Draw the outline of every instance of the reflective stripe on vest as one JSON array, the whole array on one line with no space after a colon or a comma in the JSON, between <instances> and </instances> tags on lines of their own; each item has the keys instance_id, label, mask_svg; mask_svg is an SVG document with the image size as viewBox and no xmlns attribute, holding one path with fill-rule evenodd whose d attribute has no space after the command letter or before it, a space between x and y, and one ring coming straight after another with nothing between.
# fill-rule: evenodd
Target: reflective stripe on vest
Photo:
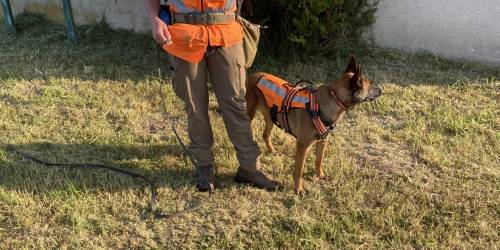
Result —
<instances>
[{"instance_id":1,"label":"reflective stripe on vest","mask_svg":"<svg viewBox=\"0 0 500 250\"><path fill-rule=\"evenodd\" d=\"M224 6L224 11L227 11L231 9L236 4L236 0L226 0L226 2Z\"/></svg>"},{"instance_id":2,"label":"reflective stripe on vest","mask_svg":"<svg viewBox=\"0 0 500 250\"><path fill-rule=\"evenodd\" d=\"M278 108L278 112L282 111L283 100L286 94L292 87L288 82L270 74L266 74L261 78L257 84L257 88L261 91L266 101L266 103L271 109L274 105ZM293 97L291 101L290 108L306 108L306 105L309 101L309 95L307 90L301 90Z\"/></svg>"}]
</instances>

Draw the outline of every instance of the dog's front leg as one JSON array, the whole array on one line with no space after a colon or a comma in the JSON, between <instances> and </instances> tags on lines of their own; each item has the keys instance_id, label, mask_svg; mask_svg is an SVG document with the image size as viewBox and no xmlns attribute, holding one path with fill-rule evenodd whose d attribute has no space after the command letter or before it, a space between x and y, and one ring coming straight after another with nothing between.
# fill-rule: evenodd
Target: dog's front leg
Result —
<instances>
[{"instance_id":1,"label":"dog's front leg","mask_svg":"<svg viewBox=\"0 0 500 250\"><path fill-rule=\"evenodd\" d=\"M325 174L324 174L322 162L324 158L324 154L326 147L327 143L327 139L321 139L323 140L319 140L316 144L316 157L315 161L316 171L316 177L321 180L325 178Z\"/></svg>"},{"instance_id":2,"label":"dog's front leg","mask_svg":"<svg viewBox=\"0 0 500 250\"><path fill-rule=\"evenodd\" d=\"M305 195L305 191L302 177L303 175L305 164L305 160L311 144L310 142L306 143L301 142L297 140L296 147L295 163L294 174L294 178L295 190L296 194L303 196Z\"/></svg>"}]
</instances>

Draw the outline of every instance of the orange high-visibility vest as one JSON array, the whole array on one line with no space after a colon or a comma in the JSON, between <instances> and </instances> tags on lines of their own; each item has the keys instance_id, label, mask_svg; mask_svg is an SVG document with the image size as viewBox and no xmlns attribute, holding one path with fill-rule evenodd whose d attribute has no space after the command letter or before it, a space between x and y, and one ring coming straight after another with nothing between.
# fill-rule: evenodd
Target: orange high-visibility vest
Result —
<instances>
[{"instance_id":1,"label":"orange high-visibility vest","mask_svg":"<svg viewBox=\"0 0 500 250\"><path fill-rule=\"evenodd\" d=\"M261 91L266 101L267 106L270 108L276 107L278 112L282 112L283 99L284 99L287 92L293 87L288 82L273 75L269 74L266 74L260 78L257 84L257 88ZM291 108L306 108L306 103L310 102L309 90L305 89L300 91L293 97L290 105L288 106Z\"/></svg>"},{"instance_id":2,"label":"orange high-visibility vest","mask_svg":"<svg viewBox=\"0 0 500 250\"><path fill-rule=\"evenodd\" d=\"M194 63L198 63L202 60L208 45L213 46L219 46L228 47L242 42L243 34L243 29L238 22L234 21L229 23L209 25L196 25L181 23L177 23L167 26L172 37L172 43L169 45L163 45L163 49L169 53L184 60ZM224 13L228 14L235 13L237 8L236 4L237 0L170 0L170 7L174 13Z\"/></svg>"},{"instance_id":3,"label":"orange high-visibility vest","mask_svg":"<svg viewBox=\"0 0 500 250\"><path fill-rule=\"evenodd\" d=\"M311 117L312 122L318 134L318 139L325 139L328 134L335 128L335 123L332 121L323 121L320 116L317 98L315 92L317 91L311 87L294 87L284 80L269 74L265 74L258 80L257 87L263 95L267 105L270 109L271 118L278 127L282 128L288 133L293 135L288 122L288 114L291 108L307 109ZM280 114L282 118L279 123L277 119L278 114Z\"/></svg>"}]
</instances>

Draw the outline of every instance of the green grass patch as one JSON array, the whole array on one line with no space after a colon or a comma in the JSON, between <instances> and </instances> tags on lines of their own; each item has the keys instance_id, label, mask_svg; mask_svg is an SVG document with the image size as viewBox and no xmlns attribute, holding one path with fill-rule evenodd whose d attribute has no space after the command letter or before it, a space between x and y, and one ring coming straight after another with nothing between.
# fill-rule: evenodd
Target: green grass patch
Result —
<instances>
[{"instance_id":1,"label":"green grass patch","mask_svg":"<svg viewBox=\"0 0 500 250\"><path fill-rule=\"evenodd\" d=\"M269 155L260 136L263 126L262 118L258 116L253 125L255 137L263 151L262 161L265 170L288 186L284 192L271 193L234 183L232 179L238 164L221 119L216 112L217 102L212 94L210 114L216 141L214 151L218 168L217 177L220 187L212 196L195 191L193 170L168 125L176 120L183 138L187 141L182 105L173 92L163 63L167 108L171 121L162 118L159 89L162 85L156 71L155 47L149 34L134 34L127 31L112 31L103 25L79 27L80 43L74 44L67 42L63 27L32 15L22 15L16 18L19 29L18 35L9 34L3 26L0 31L0 140L49 161L62 162L92 162L109 164L143 173L159 181L159 209L174 216L164 220L141 216L149 200L149 192L142 182L102 171L42 167L0 147L0 248L335 248L500 248L500 113L499 109L500 71L496 68L470 62L446 60L431 54L408 54L393 50L358 46L339 48L335 56L286 61L269 58L261 52L252 71L268 71L292 81L307 78L319 84L337 77L344 68L350 54L355 53L365 73L381 85L385 94L376 102L362 105L353 110L330 139L324 162L326 172L332 179L326 182L312 182L314 156L307 157L306 188L311 192L304 198L299 198L292 193L293 138L280 131L274 131L274 142L279 154Z\"/></svg>"}]
</instances>

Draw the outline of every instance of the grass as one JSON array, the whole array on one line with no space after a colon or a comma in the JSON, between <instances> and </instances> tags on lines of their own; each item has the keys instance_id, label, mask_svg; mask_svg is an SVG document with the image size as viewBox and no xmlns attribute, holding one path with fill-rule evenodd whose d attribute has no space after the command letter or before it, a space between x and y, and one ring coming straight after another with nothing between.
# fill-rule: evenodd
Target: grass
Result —
<instances>
[{"instance_id":1,"label":"grass","mask_svg":"<svg viewBox=\"0 0 500 250\"><path fill-rule=\"evenodd\" d=\"M211 113L216 144L214 150L219 169L216 175L221 186L212 196L194 191L193 170L160 112L159 80L155 71L154 48L150 36L110 30L102 25L79 27L81 39L78 44L67 43L63 26L50 23L37 16L23 15L16 19L20 32L14 37L3 26L0 31L0 140L46 160L64 162L94 162L105 163L141 172L159 181L159 209L172 216L164 220L141 215L148 202L149 192L141 182L101 171L53 168L39 166L0 148L0 248L262 248L415 248L498 249L500 245L500 113L499 109L500 69L475 63L446 60L431 54L407 54L393 50L365 47L342 48L335 56L307 59L306 63L292 60L277 61L260 54L254 69L271 72L291 80L307 78L321 84L326 77L333 78L344 68L350 53L355 53L367 74L381 84L384 94L377 102L363 105L352 111L331 138L324 164L331 181L312 182L314 157L307 157L306 186L310 192L305 198L299 198L292 193L292 137L276 130L273 138L279 154L269 155L260 137L263 121L259 116L253 126L256 139L263 150L262 162L266 171L288 186L284 192L272 193L233 183L232 178L237 166L235 154L216 111L216 99L211 96ZM165 89L169 114L182 128L185 120L179 100L168 85ZM187 141L185 130L181 128L181 136Z\"/></svg>"}]
</instances>

